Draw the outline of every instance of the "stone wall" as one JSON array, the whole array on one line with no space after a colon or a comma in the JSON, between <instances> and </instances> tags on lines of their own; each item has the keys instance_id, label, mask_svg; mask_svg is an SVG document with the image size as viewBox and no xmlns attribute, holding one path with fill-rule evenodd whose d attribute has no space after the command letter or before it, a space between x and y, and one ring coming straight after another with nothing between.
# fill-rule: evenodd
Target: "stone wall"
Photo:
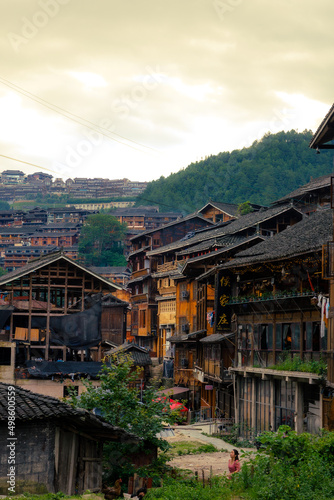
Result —
<instances>
[{"instance_id":1,"label":"stone wall","mask_svg":"<svg viewBox=\"0 0 334 500\"><path fill-rule=\"evenodd\" d=\"M54 492L54 476L55 460L54 456L55 436L54 426L51 423L43 421L37 422L16 422L15 433L16 440L9 439L7 426L1 421L0 428L0 494L7 495L14 490L8 490L9 484L7 475L10 471L8 461L10 458L15 460L15 493L18 494L24 492L39 493ZM15 451L13 446L9 447L10 442L15 444Z\"/></svg>"}]
</instances>

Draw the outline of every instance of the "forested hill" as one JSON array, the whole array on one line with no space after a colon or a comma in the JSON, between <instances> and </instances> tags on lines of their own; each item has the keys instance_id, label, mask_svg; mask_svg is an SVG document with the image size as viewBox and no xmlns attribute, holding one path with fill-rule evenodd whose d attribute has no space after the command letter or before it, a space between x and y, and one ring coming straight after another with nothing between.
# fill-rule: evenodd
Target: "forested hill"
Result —
<instances>
[{"instance_id":1,"label":"forested hill","mask_svg":"<svg viewBox=\"0 0 334 500\"><path fill-rule=\"evenodd\" d=\"M192 163L186 168L166 178L162 177L149 183L144 193L138 198L137 205L159 205L161 211L179 210L189 213L202 207L210 200L218 202L233 203L237 204L247 201L263 205L268 205L314 178L330 173L333 169L333 154L329 151L322 151L321 155L308 148L313 133L309 130L299 133L292 131L266 135L259 141L255 141L250 147L210 156L203 161Z\"/></svg>"}]
</instances>

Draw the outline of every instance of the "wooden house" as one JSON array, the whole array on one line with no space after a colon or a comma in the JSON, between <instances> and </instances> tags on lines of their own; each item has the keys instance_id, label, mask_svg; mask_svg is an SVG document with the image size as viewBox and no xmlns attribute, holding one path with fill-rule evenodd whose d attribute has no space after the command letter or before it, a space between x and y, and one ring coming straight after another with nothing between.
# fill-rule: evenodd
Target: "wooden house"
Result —
<instances>
[{"instance_id":1,"label":"wooden house","mask_svg":"<svg viewBox=\"0 0 334 500\"><path fill-rule=\"evenodd\" d=\"M298 209L304 213L309 214L315 211L320 207L327 208L331 206L331 173L312 180L308 183L300 187L273 203L273 206L275 206L289 202L293 203Z\"/></svg>"},{"instance_id":2,"label":"wooden house","mask_svg":"<svg viewBox=\"0 0 334 500\"><path fill-rule=\"evenodd\" d=\"M139 439L126 431L111 425L102 418L84 409L76 408L47 395L37 394L14 385L10 385L0 382L0 493L6 496L25 493L52 493L61 492L67 495L79 495L86 491L99 492L102 487L102 446L104 441L137 443ZM9 411L13 408L16 421L8 420Z\"/></svg>"},{"instance_id":3,"label":"wooden house","mask_svg":"<svg viewBox=\"0 0 334 500\"><path fill-rule=\"evenodd\" d=\"M334 147L333 143L334 135L333 125L334 121L334 106L333 104L313 136L309 146L317 151L318 154L322 149L325 154L330 154ZM334 274L333 270L334 254L333 252L334 248L334 234L332 234L324 248L324 259L325 261L324 272L329 283L329 296L331 307L333 307L334 301ZM328 364L327 381L330 386L334 389L334 327L333 314L334 310L330 308L328 343L327 347L328 351L328 355L327 360ZM334 209L334 177L330 176L330 207ZM332 406L332 417L334 422L334 403ZM324 152L329 149L329 153Z\"/></svg>"},{"instance_id":4,"label":"wooden house","mask_svg":"<svg viewBox=\"0 0 334 500\"><path fill-rule=\"evenodd\" d=\"M214 202L210 201L203 207L198 212L203 216L211 220L215 223L224 222L234 219L238 217L238 205L234 204Z\"/></svg>"},{"instance_id":5,"label":"wooden house","mask_svg":"<svg viewBox=\"0 0 334 500\"><path fill-rule=\"evenodd\" d=\"M319 210L297 224L251 248L239 253L233 260L216 268L218 282L229 279L230 285L225 311L219 311L219 298L217 305L217 325L223 312L233 318L232 331L235 335L236 351L234 363L230 370L233 374L235 387L235 421L242 426L245 434L250 428L253 434L268 430L275 430L284 423L297 431L318 432L321 427L330 427L332 402L331 391L326 382L326 374L322 367L327 357L328 333L329 285L322 275L322 246L332 235L332 214L330 210ZM319 373L305 372L308 363L318 367Z\"/></svg>"},{"instance_id":6,"label":"wooden house","mask_svg":"<svg viewBox=\"0 0 334 500\"><path fill-rule=\"evenodd\" d=\"M158 266L158 259L147 255L150 251L169 244L178 239L182 238L198 229L213 225L214 224L196 213L188 216L150 231L146 231L132 238L133 251L129 254L128 258L129 264L132 269L132 275L128 285L132 293L131 301L132 313L131 326L132 324L132 335L136 338L136 342L141 346L149 348L152 356L156 358L159 354L158 335L158 305L156 300L157 292L157 279L151 275L162 270Z\"/></svg>"},{"instance_id":7,"label":"wooden house","mask_svg":"<svg viewBox=\"0 0 334 500\"><path fill-rule=\"evenodd\" d=\"M126 328L125 321L128 304L108 295L122 287L98 275L59 252L31 261L25 266L1 277L0 282L1 331L0 336L0 380L6 380L39 392L61 397L66 396L66 385L75 379L78 392L82 390L81 376L88 375L95 378L101 367L102 341L124 341Z\"/></svg>"},{"instance_id":8,"label":"wooden house","mask_svg":"<svg viewBox=\"0 0 334 500\"><path fill-rule=\"evenodd\" d=\"M168 339L174 347L174 382L191 388L195 411L200 410L212 415L217 407L230 418L234 415L233 392L231 385L231 375L228 371L234 357L234 341L230 338L231 324L225 331L216 321L217 285L215 277L215 268L221 263L230 260L242 250L256 245L263 240L302 219L302 214L292 206L289 205L250 213L226 224L220 224L214 228L198 231L190 238L147 253L149 256L156 254L174 256L174 265L179 267L178 275L174 276L177 288L176 303L176 334Z\"/></svg>"}]
</instances>

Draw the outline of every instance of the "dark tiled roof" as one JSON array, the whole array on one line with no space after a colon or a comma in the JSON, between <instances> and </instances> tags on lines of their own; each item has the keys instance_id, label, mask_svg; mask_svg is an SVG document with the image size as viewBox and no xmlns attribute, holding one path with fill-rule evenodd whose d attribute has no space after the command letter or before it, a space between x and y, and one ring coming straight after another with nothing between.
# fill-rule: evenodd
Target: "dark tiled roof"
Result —
<instances>
[{"instance_id":1,"label":"dark tiled roof","mask_svg":"<svg viewBox=\"0 0 334 500\"><path fill-rule=\"evenodd\" d=\"M129 354L132 358L136 366L144 366L151 365L152 361L150 357L149 352L144 348L132 343L127 343L119 346L109 351L104 353L109 356L118 355L125 353Z\"/></svg>"},{"instance_id":2,"label":"dark tiled roof","mask_svg":"<svg viewBox=\"0 0 334 500\"><path fill-rule=\"evenodd\" d=\"M180 256L203 251L209 250L218 247L216 248L220 249L232 246L237 245L246 240L247 238L241 235L227 235L220 238L215 238L203 241L197 245L191 246L191 247L176 253L176 254Z\"/></svg>"},{"instance_id":3,"label":"dark tiled roof","mask_svg":"<svg viewBox=\"0 0 334 500\"><path fill-rule=\"evenodd\" d=\"M97 279L101 281L105 284L110 288L118 289L122 289L121 286L102 277L98 275L85 266L76 262L65 255L61 252L57 252L53 253L47 254L26 264L26 265L0 277L0 286L6 284L10 282L14 279L24 276L47 265L62 259L67 262L89 274L94 276Z\"/></svg>"},{"instance_id":4,"label":"dark tiled roof","mask_svg":"<svg viewBox=\"0 0 334 500\"><path fill-rule=\"evenodd\" d=\"M13 386L0 382L0 423L5 422L7 426L8 412L8 393L11 387L15 387L15 416L16 422L31 421L37 420L41 421L46 420L60 420L62 421L69 420L76 426L87 431L96 436L110 434L110 438L113 436L128 439L135 437L124 430L113 426L100 417L80 408L74 408L68 404L50 396L38 394L22 388L18 386Z\"/></svg>"},{"instance_id":5,"label":"dark tiled roof","mask_svg":"<svg viewBox=\"0 0 334 500\"><path fill-rule=\"evenodd\" d=\"M313 251L320 251L325 243L333 239L333 212L329 209L324 209L315 212L298 223L292 226L259 244L239 253L237 258L222 266L223 268L240 266L256 262L261 262L282 259L307 253Z\"/></svg>"},{"instance_id":6,"label":"dark tiled roof","mask_svg":"<svg viewBox=\"0 0 334 500\"><path fill-rule=\"evenodd\" d=\"M184 241L179 240L170 244L148 252L148 256L171 251L176 251L180 248L184 249L186 245L189 247L208 240L238 233L252 227L256 228L256 226L270 219L291 211L293 211L302 217L302 214L294 207L289 204L281 206L277 206L249 213L233 221L228 224L212 228L208 231L196 233L194 237L188 240Z\"/></svg>"},{"instance_id":7,"label":"dark tiled roof","mask_svg":"<svg viewBox=\"0 0 334 500\"><path fill-rule=\"evenodd\" d=\"M225 334L220 334L218 333L209 335L200 340L201 343L206 343L204 344L211 343L216 343L221 342L225 340L234 336L236 334L232 332L230 332Z\"/></svg>"},{"instance_id":8,"label":"dark tiled roof","mask_svg":"<svg viewBox=\"0 0 334 500\"><path fill-rule=\"evenodd\" d=\"M10 227L0 227L0 234L3 235L10 234L8 235L30 234L34 233L36 231L36 227L34 226L22 226L18 227L12 226Z\"/></svg>"},{"instance_id":9,"label":"dark tiled roof","mask_svg":"<svg viewBox=\"0 0 334 500\"><path fill-rule=\"evenodd\" d=\"M139 255L140 253L144 253L148 251L151 247L149 246L145 246L143 247L142 247L130 253L129 252L128 258L133 256L135 255Z\"/></svg>"},{"instance_id":10,"label":"dark tiled roof","mask_svg":"<svg viewBox=\"0 0 334 500\"><path fill-rule=\"evenodd\" d=\"M233 250L237 251L238 247L243 245L247 243L252 243L255 245L264 240L269 238L261 235L256 234L247 238L240 238L239 242L236 238L234 245L233 243L232 243L217 250L218 251L213 251L201 256L195 257L190 258L185 260L183 265L181 269L182 273L184 273L185 269L193 263L203 261L203 262L207 261L211 259L216 259L217 257L224 258L224 254L227 254Z\"/></svg>"},{"instance_id":11,"label":"dark tiled roof","mask_svg":"<svg viewBox=\"0 0 334 500\"><path fill-rule=\"evenodd\" d=\"M208 227L210 225L215 225L212 221L204 217L200 214L197 212L188 215L184 217L180 217L176 220L172 222L163 225L158 228L148 230L143 232L139 235L140 237L144 235L148 235L155 232L159 231L168 227L171 227L185 222L186 221L194 219L198 219L203 221L207 223ZM135 236L129 239L132 241L139 236L137 236Z\"/></svg>"},{"instance_id":12,"label":"dark tiled roof","mask_svg":"<svg viewBox=\"0 0 334 500\"><path fill-rule=\"evenodd\" d=\"M210 206L210 205L232 216L237 216L238 214L238 205L234 204L225 203L210 201L203 208L199 210L200 213L204 211L206 207Z\"/></svg>"},{"instance_id":13,"label":"dark tiled roof","mask_svg":"<svg viewBox=\"0 0 334 500\"><path fill-rule=\"evenodd\" d=\"M331 182L331 174L328 174L312 180L308 183L304 185L283 197L273 203L273 205L292 199L299 198L308 193L321 189L326 188L330 188Z\"/></svg>"}]
</instances>

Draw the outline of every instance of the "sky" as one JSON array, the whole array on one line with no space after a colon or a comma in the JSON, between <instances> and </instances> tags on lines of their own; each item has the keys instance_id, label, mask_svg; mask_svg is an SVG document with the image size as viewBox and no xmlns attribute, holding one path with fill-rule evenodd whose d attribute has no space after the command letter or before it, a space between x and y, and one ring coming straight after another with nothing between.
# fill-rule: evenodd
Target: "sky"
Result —
<instances>
[{"instance_id":1,"label":"sky","mask_svg":"<svg viewBox=\"0 0 334 500\"><path fill-rule=\"evenodd\" d=\"M0 170L15 169L30 173L44 170L56 178L95 177L149 181L168 176L207 156L249 146L268 132L275 133L282 130L315 131L334 101L334 59L333 0L133 0L2 0L0 7L1 22L0 33Z\"/></svg>"}]
</instances>

